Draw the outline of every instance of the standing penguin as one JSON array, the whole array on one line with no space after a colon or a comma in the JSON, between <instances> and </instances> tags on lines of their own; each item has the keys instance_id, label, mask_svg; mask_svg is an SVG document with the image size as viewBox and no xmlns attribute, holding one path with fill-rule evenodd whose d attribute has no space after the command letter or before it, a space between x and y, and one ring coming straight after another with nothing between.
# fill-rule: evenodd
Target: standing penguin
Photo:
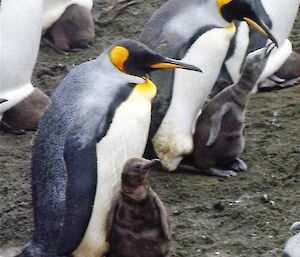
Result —
<instances>
[{"instance_id":1,"label":"standing penguin","mask_svg":"<svg viewBox=\"0 0 300 257\"><path fill-rule=\"evenodd\" d=\"M132 158L126 162L123 169L121 191L115 200L112 208L108 216L107 237L110 247L107 257L165 257L169 256L170 250L171 231L170 220L165 207L157 195L148 184L148 172L159 161L158 159L150 160L139 158Z\"/></svg>"},{"instance_id":2,"label":"standing penguin","mask_svg":"<svg viewBox=\"0 0 300 257\"><path fill-rule=\"evenodd\" d=\"M156 94L156 87L152 81L142 76L151 71L163 68L182 68L200 72L199 68L165 57L151 50L144 45L136 41L126 39L118 42L105 51L96 59L77 66L65 77L53 94L51 101L40 123L39 130L34 142L32 156L32 186L35 223L33 238L20 256L51 257L72 253L74 257L101 257L107 250L105 227L108 213L114 196L119 190L123 165L130 158L143 155L149 131L151 111L151 101Z\"/></svg>"},{"instance_id":3,"label":"standing penguin","mask_svg":"<svg viewBox=\"0 0 300 257\"><path fill-rule=\"evenodd\" d=\"M245 116L245 111L250 95L266 64L268 56L273 48L268 48L258 50L247 57L243 71L239 82L225 89L215 96L204 108L196 123L194 138L194 150L192 154L195 166L201 170L211 175L227 177L235 175L235 171L243 171L247 169L246 165L242 160L237 157L243 152L244 146L244 141L243 132Z\"/></svg>"},{"instance_id":4,"label":"standing penguin","mask_svg":"<svg viewBox=\"0 0 300 257\"><path fill-rule=\"evenodd\" d=\"M20 0L2 0L0 16L0 40L1 44L0 59L0 97L8 100L0 105L0 122L2 119L3 113L10 109L31 95L33 100L37 99L33 95L34 91L37 92L31 82L31 78L33 70L38 54L40 41L42 30L42 22L43 0L30 0L26 1ZM14 133L19 133L19 131L15 129L8 124L2 121L1 124L3 129L7 130ZM35 105L31 108L35 108L38 115L43 111L37 109ZM41 92L42 97L47 101L48 97Z\"/></svg>"},{"instance_id":5,"label":"standing penguin","mask_svg":"<svg viewBox=\"0 0 300 257\"><path fill-rule=\"evenodd\" d=\"M243 0L170 0L158 10L154 14L145 26L139 38L144 43L167 56L188 61L206 70L203 74L193 74L187 77L185 72L152 73L150 78L161 87L157 97L153 103L153 116L150 129L150 140L147 155L153 155L152 145L155 153L160 159L165 169L172 170L176 169L182 158L193 150L193 128L198 114L216 80L229 47L229 43L235 32L235 26L231 23L234 19L247 21L253 25L276 42L264 21L256 14L249 1ZM183 93L180 88L182 83L187 90Z\"/></svg>"},{"instance_id":6,"label":"standing penguin","mask_svg":"<svg viewBox=\"0 0 300 257\"><path fill-rule=\"evenodd\" d=\"M299 257L300 255L300 233L299 233L295 235L288 240L283 251L283 257ZM296 222L291 226L290 231L299 230L300 228L300 222Z\"/></svg>"}]
</instances>

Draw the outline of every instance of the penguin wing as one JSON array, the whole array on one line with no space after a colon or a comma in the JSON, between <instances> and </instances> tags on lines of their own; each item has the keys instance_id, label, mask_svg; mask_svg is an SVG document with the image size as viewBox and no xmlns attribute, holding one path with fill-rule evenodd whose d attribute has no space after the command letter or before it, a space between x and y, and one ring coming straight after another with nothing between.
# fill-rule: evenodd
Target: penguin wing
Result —
<instances>
[{"instance_id":1,"label":"penguin wing","mask_svg":"<svg viewBox=\"0 0 300 257\"><path fill-rule=\"evenodd\" d=\"M170 219L166 209L162 202L156 193L151 189L150 193L151 192L152 193L155 203L160 215L162 229L167 240L171 241L171 230Z\"/></svg>"},{"instance_id":2,"label":"penguin wing","mask_svg":"<svg viewBox=\"0 0 300 257\"><path fill-rule=\"evenodd\" d=\"M75 135L72 135L67 138L65 145L64 154L65 168L67 172L66 183L66 188L65 211L63 224L58 242L58 253L62 255L69 254L77 248L83 237L87 228L91 215L96 191L97 181L97 174L96 139L83 143L81 142L79 137Z\"/></svg>"},{"instance_id":3,"label":"penguin wing","mask_svg":"<svg viewBox=\"0 0 300 257\"><path fill-rule=\"evenodd\" d=\"M216 140L217 139L221 129L222 121L223 118L225 114L229 111L230 111L231 107L229 103L224 103L226 104L222 105L221 110L213 114L210 120L211 121L211 125L209 137L207 141L206 146L211 146Z\"/></svg>"}]
</instances>

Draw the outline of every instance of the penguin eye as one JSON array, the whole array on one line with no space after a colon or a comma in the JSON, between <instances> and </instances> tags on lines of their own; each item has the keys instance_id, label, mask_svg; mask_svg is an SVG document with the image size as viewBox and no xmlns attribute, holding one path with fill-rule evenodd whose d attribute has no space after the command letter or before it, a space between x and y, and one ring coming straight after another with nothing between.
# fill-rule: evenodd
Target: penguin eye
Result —
<instances>
[{"instance_id":1,"label":"penguin eye","mask_svg":"<svg viewBox=\"0 0 300 257\"><path fill-rule=\"evenodd\" d=\"M135 164L133 168L137 170L140 170L142 166L141 164Z\"/></svg>"}]
</instances>

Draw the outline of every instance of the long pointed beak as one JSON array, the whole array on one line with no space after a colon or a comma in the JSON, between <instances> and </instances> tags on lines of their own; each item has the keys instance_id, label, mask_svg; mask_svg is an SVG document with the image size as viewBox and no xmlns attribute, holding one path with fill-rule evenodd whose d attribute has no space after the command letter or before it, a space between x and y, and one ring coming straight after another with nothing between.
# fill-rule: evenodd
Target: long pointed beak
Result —
<instances>
[{"instance_id":1,"label":"long pointed beak","mask_svg":"<svg viewBox=\"0 0 300 257\"><path fill-rule=\"evenodd\" d=\"M200 72L202 72L203 71L199 68L193 65L187 64L174 59L168 58L165 57L161 63L152 64L150 67L156 69L174 69L176 68L190 70Z\"/></svg>"},{"instance_id":2,"label":"long pointed beak","mask_svg":"<svg viewBox=\"0 0 300 257\"><path fill-rule=\"evenodd\" d=\"M8 101L7 99L0 98L0 104Z\"/></svg>"},{"instance_id":3,"label":"long pointed beak","mask_svg":"<svg viewBox=\"0 0 300 257\"><path fill-rule=\"evenodd\" d=\"M158 159L151 159L153 160L149 160L142 168L144 170L146 170L154 166L159 163L160 163L160 160Z\"/></svg>"},{"instance_id":4,"label":"long pointed beak","mask_svg":"<svg viewBox=\"0 0 300 257\"><path fill-rule=\"evenodd\" d=\"M257 22L249 18L245 17L243 19L249 24L254 27L264 35L272 40L272 41L278 48L278 42L274 36L273 37L272 33L266 24L259 18L257 20L259 21Z\"/></svg>"}]
</instances>

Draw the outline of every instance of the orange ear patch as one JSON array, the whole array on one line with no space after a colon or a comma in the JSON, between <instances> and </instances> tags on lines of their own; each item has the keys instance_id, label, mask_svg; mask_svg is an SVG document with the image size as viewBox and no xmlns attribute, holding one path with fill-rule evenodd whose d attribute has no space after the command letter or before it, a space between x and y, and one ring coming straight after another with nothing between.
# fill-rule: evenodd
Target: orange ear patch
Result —
<instances>
[{"instance_id":1,"label":"orange ear patch","mask_svg":"<svg viewBox=\"0 0 300 257\"><path fill-rule=\"evenodd\" d=\"M124 69L124 64L127 59L128 59L129 53L128 49L122 46L117 46L113 48L110 53L110 58L113 64L120 70L124 72L126 72Z\"/></svg>"}]
</instances>

